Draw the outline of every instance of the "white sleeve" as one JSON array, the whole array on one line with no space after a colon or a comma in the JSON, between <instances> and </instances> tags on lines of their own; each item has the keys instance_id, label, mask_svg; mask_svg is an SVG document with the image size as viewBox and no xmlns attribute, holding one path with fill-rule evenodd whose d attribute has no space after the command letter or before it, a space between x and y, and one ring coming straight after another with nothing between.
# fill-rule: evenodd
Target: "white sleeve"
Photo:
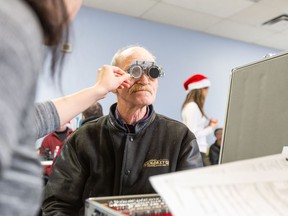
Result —
<instances>
[{"instance_id":1,"label":"white sleeve","mask_svg":"<svg viewBox=\"0 0 288 216\"><path fill-rule=\"evenodd\" d=\"M213 128L204 124L204 122L202 118L206 118L204 117L203 117L201 112L197 104L193 102L188 104L187 104L182 111L182 118L183 122L195 135L198 139L202 137L206 137L208 135L213 132Z\"/></svg>"}]
</instances>

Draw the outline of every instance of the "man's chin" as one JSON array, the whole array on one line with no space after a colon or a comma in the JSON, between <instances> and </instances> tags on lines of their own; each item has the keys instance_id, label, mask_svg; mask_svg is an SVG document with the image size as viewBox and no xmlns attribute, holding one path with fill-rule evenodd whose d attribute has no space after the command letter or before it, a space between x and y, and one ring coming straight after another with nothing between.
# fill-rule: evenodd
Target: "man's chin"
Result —
<instances>
[{"instance_id":1,"label":"man's chin","mask_svg":"<svg viewBox=\"0 0 288 216\"><path fill-rule=\"evenodd\" d=\"M134 104L136 104L140 106L147 106L153 104L153 103L155 100L155 99L148 97L150 98L135 98Z\"/></svg>"},{"instance_id":2,"label":"man's chin","mask_svg":"<svg viewBox=\"0 0 288 216\"><path fill-rule=\"evenodd\" d=\"M151 95L153 94L149 91L145 90L138 90L140 91L135 91L131 94L147 94Z\"/></svg>"}]
</instances>

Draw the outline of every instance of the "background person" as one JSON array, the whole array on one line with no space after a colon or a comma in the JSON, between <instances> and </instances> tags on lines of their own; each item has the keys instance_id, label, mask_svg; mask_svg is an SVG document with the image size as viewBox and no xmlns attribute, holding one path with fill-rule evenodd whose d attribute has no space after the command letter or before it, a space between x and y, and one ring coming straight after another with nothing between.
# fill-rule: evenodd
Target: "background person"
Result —
<instances>
[{"instance_id":1,"label":"background person","mask_svg":"<svg viewBox=\"0 0 288 216\"><path fill-rule=\"evenodd\" d=\"M55 160L62 148L64 144L66 139L70 136L71 133L73 133L73 130L68 127L66 123L65 125L62 126L55 131L47 135L43 140L41 144L40 150L40 154L43 155L44 155L49 151L53 158L53 160ZM52 165L49 165L44 167L44 176L45 176L49 177L52 170Z\"/></svg>"},{"instance_id":2,"label":"background person","mask_svg":"<svg viewBox=\"0 0 288 216\"><path fill-rule=\"evenodd\" d=\"M103 116L103 110L102 105L98 102L96 102L93 104L88 108L82 112L82 121L81 126L88 122L89 122Z\"/></svg>"},{"instance_id":3,"label":"background person","mask_svg":"<svg viewBox=\"0 0 288 216\"><path fill-rule=\"evenodd\" d=\"M58 50L62 43L62 38L65 39L68 31L68 23L77 12L82 0L47 0L43 1L31 0L1 0L0 15L0 23L1 27L0 36L0 90L0 124L1 128L0 135L0 215L13 215L32 216L38 213L41 200L43 183L42 178L42 169L39 158L35 151L35 143L36 139L54 131L91 105L96 100L103 98L107 93L121 85L120 88L128 84L124 82L129 76L119 69L108 66L104 66L98 70L99 76L95 85L69 96L42 103L38 103L34 106L37 85L38 75L42 69L43 59L43 42L48 46L52 47L51 75L61 72L63 55Z\"/></svg>"},{"instance_id":4,"label":"background person","mask_svg":"<svg viewBox=\"0 0 288 216\"><path fill-rule=\"evenodd\" d=\"M87 198L91 197L155 193L149 181L150 176L195 168L203 166L195 136L185 125L177 121L156 113L152 105L155 100L158 87L158 77L162 74L155 61L155 57L145 48L137 46L120 49L114 56L111 64L131 73L139 76L130 80L131 87L116 90L117 102L111 106L109 115L100 118L82 126L70 136L58 157L45 189L43 208L43 216L65 216L84 215L84 203Z\"/></svg>"},{"instance_id":5,"label":"background person","mask_svg":"<svg viewBox=\"0 0 288 216\"><path fill-rule=\"evenodd\" d=\"M222 135L223 129L221 128L217 128L214 132L214 134L216 138L215 142L210 146L209 154L209 158L211 165L214 165L219 164L219 159L221 146L222 140Z\"/></svg>"},{"instance_id":6,"label":"background person","mask_svg":"<svg viewBox=\"0 0 288 216\"><path fill-rule=\"evenodd\" d=\"M198 143L204 165L208 165L206 161L206 155L208 158L208 152L209 146L207 142L207 136L212 133L214 129L218 124L218 120L211 118L209 120L204 111L204 107L206 98L207 97L209 88L211 84L207 77L201 74L194 74L184 82L184 87L187 93L186 98L182 106L181 115L183 123L194 133L197 139L197 143Z\"/></svg>"}]
</instances>

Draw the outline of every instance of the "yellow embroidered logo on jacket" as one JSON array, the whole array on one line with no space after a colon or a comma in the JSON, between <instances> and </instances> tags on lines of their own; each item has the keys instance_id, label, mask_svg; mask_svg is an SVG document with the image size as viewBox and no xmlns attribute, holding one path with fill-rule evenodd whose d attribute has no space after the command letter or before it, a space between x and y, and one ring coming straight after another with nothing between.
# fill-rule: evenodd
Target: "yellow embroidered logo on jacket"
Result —
<instances>
[{"instance_id":1,"label":"yellow embroidered logo on jacket","mask_svg":"<svg viewBox=\"0 0 288 216\"><path fill-rule=\"evenodd\" d=\"M167 159L162 159L158 160L156 159L152 159L147 161L146 161L143 166L146 167L159 167L163 166L161 167L169 166L169 160Z\"/></svg>"}]
</instances>

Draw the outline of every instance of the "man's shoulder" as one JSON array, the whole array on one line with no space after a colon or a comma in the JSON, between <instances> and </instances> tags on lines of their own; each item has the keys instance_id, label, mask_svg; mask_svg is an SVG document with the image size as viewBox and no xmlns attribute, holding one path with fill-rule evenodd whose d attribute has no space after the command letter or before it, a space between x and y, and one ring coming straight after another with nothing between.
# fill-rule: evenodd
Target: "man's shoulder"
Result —
<instances>
[{"instance_id":1,"label":"man's shoulder","mask_svg":"<svg viewBox=\"0 0 288 216\"><path fill-rule=\"evenodd\" d=\"M159 122L162 122L169 125L169 126L173 126L173 125L181 128L185 128L188 129L188 127L183 123L177 120L170 117L168 117L164 115L157 113L156 116Z\"/></svg>"},{"instance_id":2,"label":"man's shoulder","mask_svg":"<svg viewBox=\"0 0 288 216\"><path fill-rule=\"evenodd\" d=\"M170 117L166 116L162 114L156 113L157 118L161 121L166 121L176 123L181 123L181 122L177 120Z\"/></svg>"},{"instance_id":3,"label":"man's shoulder","mask_svg":"<svg viewBox=\"0 0 288 216\"><path fill-rule=\"evenodd\" d=\"M72 134L75 134L84 133L91 130L95 130L95 128L100 128L101 125L105 125L104 121L105 122L106 122L108 117L109 116L103 116L101 117L100 117L96 119L94 119L90 121L84 122L86 123L82 125L73 132Z\"/></svg>"},{"instance_id":4,"label":"man's shoulder","mask_svg":"<svg viewBox=\"0 0 288 216\"><path fill-rule=\"evenodd\" d=\"M108 115L104 115L106 116L103 116L96 118L90 120L86 122L85 123L83 126L90 125L91 126L92 125L99 124L103 123L104 120L105 122L108 117Z\"/></svg>"},{"instance_id":5,"label":"man's shoulder","mask_svg":"<svg viewBox=\"0 0 288 216\"><path fill-rule=\"evenodd\" d=\"M216 150L220 148L220 146L219 146L215 143L213 143L210 147L211 150Z\"/></svg>"},{"instance_id":6,"label":"man's shoulder","mask_svg":"<svg viewBox=\"0 0 288 216\"><path fill-rule=\"evenodd\" d=\"M74 145L80 147L78 146L83 146L83 148L86 148L85 145L88 146L87 144L96 140L100 133L100 130L103 130L103 126L108 125L104 122L106 118L107 117L102 117L98 119L97 119L87 122L83 125L82 125L78 128L72 133L69 136L67 140L67 144L68 143L74 146Z\"/></svg>"},{"instance_id":7,"label":"man's shoulder","mask_svg":"<svg viewBox=\"0 0 288 216\"><path fill-rule=\"evenodd\" d=\"M183 123L175 119L168 117L164 115L156 113L156 118L155 120L157 121L158 125L159 126L165 130L165 133L172 134L173 134L179 138L182 137L182 138L185 137L189 139L194 139L196 138L194 133L191 132L187 126Z\"/></svg>"}]
</instances>

